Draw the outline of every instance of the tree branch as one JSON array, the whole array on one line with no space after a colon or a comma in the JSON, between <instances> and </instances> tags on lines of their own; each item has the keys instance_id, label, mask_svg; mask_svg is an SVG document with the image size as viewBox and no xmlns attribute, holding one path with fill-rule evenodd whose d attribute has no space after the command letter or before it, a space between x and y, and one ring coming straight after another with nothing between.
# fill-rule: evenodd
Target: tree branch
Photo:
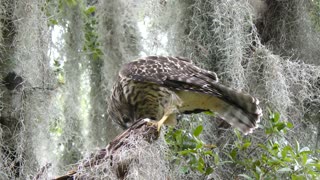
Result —
<instances>
[{"instance_id":1,"label":"tree branch","mask_svg":"<svg viewBox=\"0 0 320 180\"><path fill-rule=\"evenodd\" d=\"M88 160L83 160L77 168L73 170L69 171L69 173L65 175L55 178L55 180L60 180L81 179L85 179L83 172L86 168L94 168L98 165L107 160L110 160L110 165L116 168L118 178L123 179L128 171L129 165L130 161L126 161L124 165L123 162L119 162L114 160L114 156L119 154L122 148L130 148L131 146L130 142L132 139L132 137L138 136L144 140L150 143L158 139L159 135L159 131L157 131L157 126L148 119L141 119L136 122L129 128L121 134L108 144L106 148L101 149L90 157Z\"/></svg>"}]
</instances>

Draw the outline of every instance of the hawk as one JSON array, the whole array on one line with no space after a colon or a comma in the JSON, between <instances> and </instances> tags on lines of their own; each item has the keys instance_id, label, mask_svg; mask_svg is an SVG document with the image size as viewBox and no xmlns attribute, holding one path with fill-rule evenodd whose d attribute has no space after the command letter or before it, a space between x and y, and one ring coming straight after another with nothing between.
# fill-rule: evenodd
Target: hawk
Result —
<instances>
[{"instance_id":1,"label":"hawk","mask_svg":"<svg viewBox=\"0 0 320 180\"><path fill-rule=\"evenodd\" d=\"M119 73L112 92L108 108L108 112L112 119L114 120L125 129L138 120L143 118L147 118L156 121L159 130L162 123L174 125L177 123L176 116L179 113L197 113L205 111L212 111L231 125L246 134L251 132L256 128L262 114L258 99L249 95L236 90L231 89L219 83L216 73L197 67L190 59L179 57L149 56L147 57L138 59L134 61L124 64Z\"/></svg>"}]
</instances>

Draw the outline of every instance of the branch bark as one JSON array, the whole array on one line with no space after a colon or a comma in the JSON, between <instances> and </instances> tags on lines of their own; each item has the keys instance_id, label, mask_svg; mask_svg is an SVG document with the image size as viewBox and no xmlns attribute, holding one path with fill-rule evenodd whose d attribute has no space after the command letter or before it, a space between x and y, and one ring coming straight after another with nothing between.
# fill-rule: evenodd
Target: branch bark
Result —
<instances>
[{"instance_id":1,"label":"branch bark","mask_svg":"<svg viewBox=\"0 0 320 180\"><path fill-rule=\"evenodd\" d=\"M116 160L114 160L114 156L119 154L122 148L131 148L131 143L132 137L139 137L148 142L151 143L158 139L159 135L156 124L151 123L149 119L141 119L133 124L133 125L121 134L117 136L114 140L109 143L106 148L101 149L90 157L88 160L83 160L77 168L68 172L68 174L56 178L53 180L61 180L82 179L86 179L90 178L83 173L86 168L94 168L103 162L106 162L106 160L110 160L110 166L116 168L117 176L120 179L124 179L129 167L130 161L123 162Z\"/></svg>"}]
</instances>

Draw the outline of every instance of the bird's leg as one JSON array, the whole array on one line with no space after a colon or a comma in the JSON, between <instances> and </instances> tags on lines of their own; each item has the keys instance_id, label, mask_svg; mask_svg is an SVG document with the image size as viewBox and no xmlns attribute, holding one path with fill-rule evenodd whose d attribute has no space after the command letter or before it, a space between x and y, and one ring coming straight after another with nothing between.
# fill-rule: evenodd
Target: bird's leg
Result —
<instances>
[{"instance_id":1,"label":"bird's leg","mask_svg":"<svg viewBox=\"0 0 320 180\"><path fill-rule=\"evenodd\" d=\"M168 108L168 109L164 114L160 120L155 122L156 121L151 121L150 124L153 125L157 126L157 131L160 131L162 125L168 122L169 124L172 123L170 124L175 125L175 122L176 114L174 113L174 109L172 108ZM174 121L174 122L170 122L173 121Z\"/></svg>"},{"instance_id":2,"label":"bird's leg","mask_svg":"<svg viewBox=\"0 0 320 180\"><path fill-rule=\"evenodd\" d=\"M165 123L165 122L168 118L170 115L171 114L166 114L168 113L164 114L164 115L157 123L157 130L160 131L162 124Z\"/></svg>"},{"instance_id":3,"label":"bird's leg","mask_svg":"<svg viewBox=\"0 0 320 180\"><path fill-rule=\"evenodd\" d=\"M162 109L163 115L161 119L159 121L155 122L149 122L152 124L156 126L157 126L157 131L159 132L163 124L172 125L176 125L176 116L177 106L181 106L181 103L179 98L177 97L170 99L169 103L165 104L164 108Z\"/></svg>"},{"instance_id":4,"label":"bird's leg","mask_svg":"<svg viewBox=\"0 0 320 180\"><path fill-rule=\"evenodd\" d=\"M168 122L170 125L170 123L173 124L176 120L176 116L175 111L177 111L177 107L176 107L178 102L174 103L172 103L166 107L164 109L164 114L162 118L157 122L157 130L160 131L161 127L163 124Z\"/></svg>"}]
</instances>

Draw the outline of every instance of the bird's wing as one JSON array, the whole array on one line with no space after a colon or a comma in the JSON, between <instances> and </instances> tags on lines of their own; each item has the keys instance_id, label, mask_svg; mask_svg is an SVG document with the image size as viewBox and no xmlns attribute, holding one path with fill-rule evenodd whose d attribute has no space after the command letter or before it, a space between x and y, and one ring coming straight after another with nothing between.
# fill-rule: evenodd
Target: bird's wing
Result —
<instances>
[{"instance_id":1,"label":"bird's wing","mask_svg":"<svg viewBox=\"0 0 320 180\"><path fill-rule=\"evenodd\" d=\"M185 58L179 57L148 56L131 62L124 65L119 74L122 77L130 78L135 81L140 82L155 83L166 87L170 89L177 90L181 90L197 92L201 93L210 94L214 96L220 96L219 92L209 87L208 88L209 84L213 84L218 82L217 75L213 72L208 71L200 68L195 65L191 60Z\"/></svg>"},{"instance_id":2,"label":"bird's wing","mask_svg":"<svg viewBox=\"0 0 320 180\"><path fill-rule=\"evenodd\" d=\"M193 64L192 61L184 58L176 57L151 56L144 58L125 64L119 74L120 77L130 78L136 82L153 83L163 86L181 93L181 92L189 92L191 93L181 96L183 101L188 102L192 105L199 103L201 99L209 103L201 108L201 109L216 107L212 109L219 109L219 115L232 125L238 128L245 133L251 132L256 126L260 119L262 112L257 99L249 95L233 89L224 86L218 82L217 74L200 68ZM211 99L212 105L205 99ZM193 109L197 109L197 106L193 106ZM190 101L193 97L194 101Z\"/></svg>"}]
</instances>

